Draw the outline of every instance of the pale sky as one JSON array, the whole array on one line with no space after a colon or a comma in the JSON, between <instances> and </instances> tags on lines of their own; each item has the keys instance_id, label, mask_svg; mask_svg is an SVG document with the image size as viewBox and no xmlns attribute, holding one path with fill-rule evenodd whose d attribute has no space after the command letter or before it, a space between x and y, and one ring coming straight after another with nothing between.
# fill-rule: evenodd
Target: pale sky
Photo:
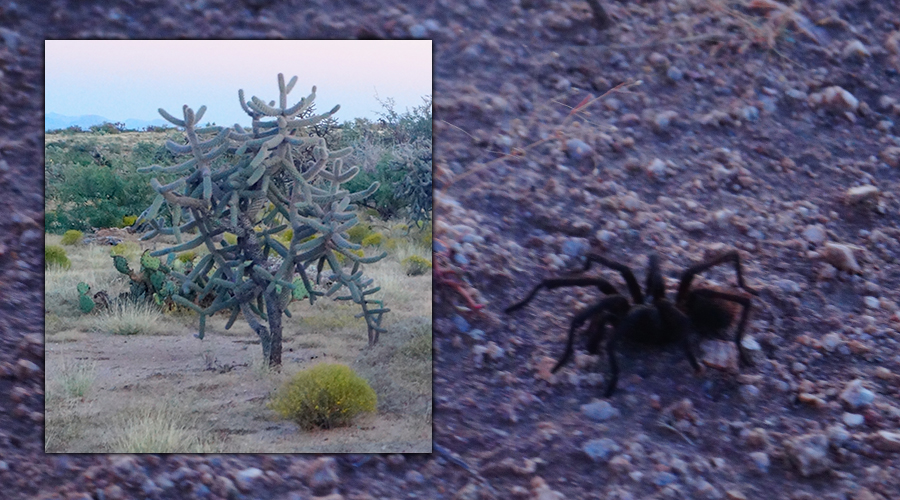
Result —
<instances>
[{"instance_id":1,"label":"pale sky","mask_svg":"<svg viewBox=\"0 0 900 500\"><path fill-rule=\"evenodd\" d=\"M376 99L393 98L397 113L422 104L422 96L432 95L432 46L429 40L323 41L191 40L47 40L45 47L45 111L71 116L94 114L116 121L131 119L151 120L161 117L157 110L160 106L177 118L182 118L182 105L187 104L196 111L203 104L208 107L201 123L214 122L218 125L249 124L250 118L239 105L238 90L243 89L247 100L254 95L267 102L278 99L277 73L284 73L286 82L296 75L299 80L288 97L289 107L308 95L313 85L317 86L316 109L320 114L340 103L341 108L335 116L340 123L359 117L374 119L383 109Z\"/></svg>"}]
</instances>

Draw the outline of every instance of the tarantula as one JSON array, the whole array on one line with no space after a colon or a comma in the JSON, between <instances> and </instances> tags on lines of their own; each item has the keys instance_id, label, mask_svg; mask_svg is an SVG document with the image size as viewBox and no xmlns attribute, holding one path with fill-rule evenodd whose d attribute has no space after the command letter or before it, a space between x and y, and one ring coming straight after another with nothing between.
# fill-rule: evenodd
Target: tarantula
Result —
<instances>
[{"instance_id":1,"label":"tarantula","mask_svg":"<svg viewBox=\"0 0 900 500\"><path fill-rule=\"evenodd\" d=\"M681 345L692 367L699 372L700 368L691 349L689 338L692 333L709 336L719 333L728 328L734 320L734 313L728 302L743 306L735 338L742 365L750 362L740 343L751 307L750 297L706 288L690 288L695 276L715 266L730 262L734 264L739 287L753 295L759 293L744 284L739 253L733 250L719 256L691 266L682 273L674 303L666 297L665 281L659 266L659 256L650 254L646 284L646 296L642 292L630 268L624 265L595 254L589 254L581 272L587 272L593 262L619 272L626 283L632 303L604 278L583 276L547 278L535 286L525 299L508 307L504 312L511 313L525 307L542 287L549 290L565 287L597 287L606 297L584 310L577 313L571 323L565 352L550 372L556 373L573 355L573 343L576 330L590 319L587 331L587 351L598 355L600 344L606 336L606 324L613 328L606 346L611 374L604 397L610 397L616 389L619 369L615 356L616 346L621 339L638 343L658 345L677 343Z\"/></svg>"}]
</instances>

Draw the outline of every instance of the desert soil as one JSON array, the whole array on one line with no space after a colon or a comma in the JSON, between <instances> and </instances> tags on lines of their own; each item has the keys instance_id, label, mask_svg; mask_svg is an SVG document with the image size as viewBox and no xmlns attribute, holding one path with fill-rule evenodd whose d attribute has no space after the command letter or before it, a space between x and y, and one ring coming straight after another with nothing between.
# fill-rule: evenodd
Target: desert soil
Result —
<instances>
[{"instance_id":1,"label":"desert soil","mask_svg":"<svg viewBox=\"0 0 900 500\"><path fill-rule=\"evenodd\" d=\"M80 363L95 363L97 375L86 397L74 406L63 400L46 404L57 419L46 419L52 436L65 432L74 436L55 446L49 439L47 451L58 453L122 452L118 439L129 433L128 417L152 411L165 411L186 428L199 433L207 448L220 453L431 453L430 383L418 388L409 374L395 371L411 361L396 353L412 335L384 335L383 341L370 350L360 328L326 332L302 332L302 325L287 324L283 344L284 354L281 372L267 371L261 361L261 347L253 332L244 324L224 331L224 318L213 318L202 342L178 324L166 336L113 336L104 332L63 331L48 337L46 351L47 380L55 380L61 368ZM265 406L275 389L295 373L320 362L346 364L365 377L380 395L378 413L360 417L352 426L324 431L300 431L296 425L279 418ZM302 318L307 304L293 304L294 318ZM69 430L65 422L79 422Z\"/></svg>"},{"instance_id":2,"label":"desert soil","mask_svg":"<svg viewBox=\"0 0 900 500\"><path fill-rule=\"evenodd\" d=\"M4 264L2 362L15 374L0 380L1 478L12 498L82 498L106 496L153 498L226 497L235 485L245 498L305 498L334 492L332 498L698 498L887 499L900 490L898 314L900 168L896 160L900 58L898 17L890 2L800 1L797 10L751 9L736 1L604 2L615 25L597 32L586 2L566 1L357 3L338 1L299 7L289 2L249 0L236 4L215 0L193 4L165 2L111 8L99 2L4 5L3 115L6 202L40 221L41 41L46 37L202 37L381 38L426 36L434 39L436 137L439 238L455 251L442 256L460 277L436 276L434 455L47 456L42 453L39 267L39 241L4 216L4 238L30 268ZM728 247L740 250L749 284L760 290L746 334L760 345L754 364L735 374L709 369L695 376L679 350L622 349L619 392L598 404L606 364L583 354L552 378L545 369L561 353L570 316L598 297L590 289L547 292L511 319L501 313L544 276L564 273L587 251L600 252L634 267L642 280L646 253L658 251L670 285L687 265ZM570 108L621 83L643 81L643 85L621 88L567 120ZM838 85L854 98L831 89L832 105L822 107L812 95ZM469 178L457 178L507 151L523 157L493 162ZM706 274L730 289L734 275L722 267ZM874 185L857 205L850 188ZM484 308L465 311L464 289ZM552 137L520 155L516 149ZM826 242L849 248L825 251ZM594 270L619 285L618 277Z\"/></svg>"}]
</instances>

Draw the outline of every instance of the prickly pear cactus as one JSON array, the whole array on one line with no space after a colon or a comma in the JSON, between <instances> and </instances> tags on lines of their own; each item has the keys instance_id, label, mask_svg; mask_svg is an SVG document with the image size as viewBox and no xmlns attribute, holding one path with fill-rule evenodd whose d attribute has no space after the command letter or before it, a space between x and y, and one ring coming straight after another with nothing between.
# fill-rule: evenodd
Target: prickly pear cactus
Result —
<instances>
[{"instance_id":1,"label":"prickly pear cactus","mask_svg":"<svg viewBox=\"0 0 900 500\"><path fill-rule=\"evenodd\" d=\"M79 309L85 314L91 313L95 307L95 303L89 294L90 290L90 286L82 281L77 284L77 289L79 296Z\"/></svg>"}]
</instances>

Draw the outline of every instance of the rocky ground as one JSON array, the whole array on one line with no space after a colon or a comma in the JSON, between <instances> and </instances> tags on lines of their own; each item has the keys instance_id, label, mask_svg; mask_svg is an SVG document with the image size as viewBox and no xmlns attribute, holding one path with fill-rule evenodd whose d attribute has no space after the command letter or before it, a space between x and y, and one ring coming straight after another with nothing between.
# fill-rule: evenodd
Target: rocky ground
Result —
<instances>
[{"instance_id":1,"label":"rocky ground","mask_svg":"<svg viewBox=\"0 0 900 500\"><path fill-rule=\"evenodd\" d=\"M310 494L332 498L720 498L863 499L895 498L900 485L900 358L898 352L900 166L897 122L900 111L900 23L889 2L799 1L796 10L768 0L732 1L604 2L614 26L598 32L587 1L410 2L401 7L372 2L200 1L143 3L112 8L89 2L3 3L0 11L3 154L4 234L0 400L0 483L13 498L309 498ZM46 37L293 37L382 38L415 36L434 38L439 264L436 279L434 455L253 456L47 456L42 453L39 235L40 186L41 42ZM622 348L619 391L606 401L600 399L607 363L578 351L573 362L555 375L547 370L562 352L569 318L598 297L591 289L546 292L511 318L501 313L543 277L571 270L586 252L597 252L632 266L642 281L647 252L659 251L670 285L688 264L730 248L739 249L748 285L760 289L747 330L753 364L736 372L726 352L721 362L707 352L703 364L720 366L695 375L679 349ZM704 275L722 287L734 288L733 271L720 267ZM619 277L595 270L618 285Z\"/></svg>"}]
</instances>

